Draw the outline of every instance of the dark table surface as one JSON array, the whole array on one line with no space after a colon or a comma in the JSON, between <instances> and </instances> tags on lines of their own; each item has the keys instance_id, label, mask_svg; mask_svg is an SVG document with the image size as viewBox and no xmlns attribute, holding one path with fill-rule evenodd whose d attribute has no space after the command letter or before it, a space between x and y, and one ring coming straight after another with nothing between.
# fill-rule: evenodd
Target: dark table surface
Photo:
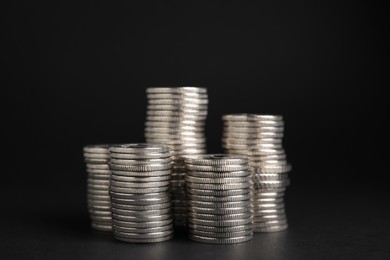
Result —
<instances>
[{"instance_id":1,"label":"dark table surface","mask_svg":"<svg viewBox=\"0 0 390 260\"><path fill-rule=\"evenodd\" d=\"M177 231L174 239L166 242L154 244L129 244L114 240L110 234L94 231L90 228L85 199L85 181L75 182L71 176L83 176L83 173L63 172L61 179L47 175L47 180L4 184L1 190L2 208L0 259L151 259L390 259L390 215L388 193L385 188L377 188L362 184L356 185L315 184L313 180L302 182L298 179L293 181L286 194L286 207L289 223L288 231L263 234L255 234L253 240L246 243L231 245L212 245L193 242L187 238L185 231Z\"/></svg>"}]
</instances>

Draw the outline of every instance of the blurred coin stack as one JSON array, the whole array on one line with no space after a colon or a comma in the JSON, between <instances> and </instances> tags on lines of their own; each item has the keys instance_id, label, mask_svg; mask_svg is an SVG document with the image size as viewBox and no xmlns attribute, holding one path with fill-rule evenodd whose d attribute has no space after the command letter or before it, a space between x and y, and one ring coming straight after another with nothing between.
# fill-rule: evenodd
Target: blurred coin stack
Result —
<instances>
[{"instance_id":1,"label":"blurred coin stack","mask_svg":"<svg viewBox=\"0 0 390 260\"><path fill-rule=\"evenodd\" d=\"M231 154L245 155L249 157L251 169L254 180L253 204L254 214L254 221L253 226L255 232L271 232L285 230L288 226L284 204L284 195L286 188L289 184L289 179L287 174L291 169L291 165L287 163L285 151L282 146L282 141L284 129L284 122L282 116L274 115L237 114L223 116L224 126L224 132L222 140L226 153Z\"/></svg>"},{"instance_id":2,"label":"blurred coin stack","mask_svg":"<svg viewBox=\"0 0 390 260\"><path fill-rule=\"evenodd\" d=\"M184 226L186 222L185 174L185 166L183 157L189 155L206 154L205 122L207 115L208 97L206 88L190 87L180 87L178 88L149 88L146 90L148 99L147 114L145 126L145 138L147 143L154 143L167 145L170 149L173 161L171 189L174 224L177 226Z\"/></svg>"},{"instance_id":3,"label":"blurred coin stack","mask_svg":"<svg viewBox=\"0 0 390 260\"><path fill-rule=\"evenodd\" d=\"M88 145L83 148L83 153L86 165L86 170L88 175L87 180L87 204L92 228L103 231L111 231L112 227L111 208L111 204L109 194L110 170L109 169L108 163L110 159L109 145L104 144L102 145Z\"/></svg>"},{"instance_id":4,"label":"blurred coin stack","mask_svg":"<svg viewBox=\"0 0 390 260\"><path fill-rule=\"evenodd\" d=\"M252 185L248 162L248 158L241 156L230 156L214 154L215 155L204 155L187 157L185 161L187 170L186 181L189 235L192 240L200 242L218 244L228 244L244 242L252 239L253 235L252 223L253 219L252 215L251 196L250 190Z\"/></svg>"},{"instance_id":5,"label":"blurred coin stack","mask_svg":"<svg viewBox=\"0 0 390 260\"><path fill-rule=\"evenodd\" d=\"M111 171L110 192L112 208L112 213L113 233L115 238L122 241L136 243L152 243L165 241L173 237L173 223L171 211L171 198L169 189L171 177L171 161L169 148L161 145L143 144L124 144L122 145L115 145L110 147L111 159L109 166Z\"/></svg>"}]
</instances>

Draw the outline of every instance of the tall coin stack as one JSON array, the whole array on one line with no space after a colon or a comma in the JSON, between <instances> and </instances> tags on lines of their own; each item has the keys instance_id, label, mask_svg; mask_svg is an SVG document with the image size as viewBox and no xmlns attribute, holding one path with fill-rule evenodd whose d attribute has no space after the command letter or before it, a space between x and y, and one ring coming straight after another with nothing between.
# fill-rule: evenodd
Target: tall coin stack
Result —
<instances>
[{"instance_id":1,"label":"tall coin stack","mask_svg":"<svg viewBox=\"0 0 390 260\"><path fill-rule=\"evenodd\" d=\"M87 180L87 202L92 228L102 231L111 231L112 227L111 208L111 204L109 194L110 170L109 169L108 163L110 159L109 145L104 144L102 145L88 145L83 148L83 153L86 165L86 170L88 175Z\"/></svg>"},{"instance_id":2,"label":"tall coin stack","mask_svg":"<svg viewBox=\"0 0 390 260\"><path fill-rule=\"evenodd\" d=\"M161 145L143 144L124 144L110 147L111 156L110 167L111 171L110 192L112 208L113 228L113 233L115 238L122 241L136 243L152 243L165 241L173 237L173 221L171 213L171 198L169 189L171 177L171 161L169 148Z\"/></svg>"},{"instance_id":3,"label":"tall coin stack","mask_svg":"<svg viewBox=\"0 0 390 260\"><path fill-rule=\"evenodd\" d=\"M253 194L254 212L254 221L253 226L255 232L272 232L284 230L288 227L284 204L284 195L286 188L289 184L289 179L287 174L291 169L291 165L287 163L285 151L282 146L282 141L284 129L284 124L282 116L274 115L236 114L223 116L224 125L223 146L228 154L248 155L251 168L254 178L254 190Z\"/></svg>"},{"instance_id":4,"label":"tall coin stack","mask_svg":"<svg viewBox=\"0 0 390 260\"><path fill-rule=\"evenodd\" d=\"M192 156L185 159L187 169L186 184L188 211L188 226L191 240L200 242L218 244L228 244L244 242L253 239L253 234L252 223L251 188L252 184L247 157L239 156L230 156L216 154L212 155Z\"/></svg>"},{"instance_id":5,"label":"tall coin stack","mask_svg":"<svg viewBox=\"0 0 390 260\"><path fill-rule=\"evenodd\" d=\"M178 88L149 88L146 90L148 99L147 114L145 126L145 138L147 143L154 143L167 145L171 151L173 161L172 178L172 206L175 226L184 226L186 222L185 174L185 166L183 157L188 155L205 154L206 152L205 122L207 115L208 96L206 88L188 87L180 87Z\"/></svg>"}]
</instances>

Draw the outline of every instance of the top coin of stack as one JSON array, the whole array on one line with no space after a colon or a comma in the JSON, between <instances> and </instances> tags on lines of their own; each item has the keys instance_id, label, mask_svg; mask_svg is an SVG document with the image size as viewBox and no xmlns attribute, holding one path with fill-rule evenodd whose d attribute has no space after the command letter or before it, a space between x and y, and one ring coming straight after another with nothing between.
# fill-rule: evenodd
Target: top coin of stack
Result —
<instances>
[{"instance_id":1,"label":"top coin of stack","mask_svg":"<svg viewBox=\"0 0 390 260\"><path fill-rule=\"evenodd\" d=\"M186 183L186 187L188 198L188 224L191 239L199 242L219 244L227 244L243 242L250 240L253 236L252 223L251 188L252 184L247 157L239 156L229 156L218 154L212 154L210 155L195 156L187 157L185 160L187 170Z\"/></svg>"},{"instance_id":2,"label":"top coin of stack","mask_svg":"<svg viewBox=\"0 0 390 260\"><path fill-rule=\"evenodd\" d=\"M103 144L101 145L88 145L83 148L83 153L86 165L86 170L88 174L87 181L88 184L87 189L87 201L88 209L91 220L91 224L92 228L103 231L111 231L112 227L111 208L111 204L109 194L109 190L110 172L108 164L110 159L109 144Z\"/></svg>"},{"instance_id":3,"label":"top coin of stack","mask_svg":"<svg viewBox=\"0 0 390 260\"><path fill-rule=\"evenodd\" d=\"M169 192L171 176L171 161L169 148L161 145L143 144L124 144L110 147L111 156L110 167L111 171L110 192L112 205L113 229L114 237L121 241L137 243L152 243L165 241L173 237L173 228L171 210L171 197Z\"/></svg>"},{"instance_id":4,"label":"top coin of stack","mask_svg":"<svg viewBox=\"0 0 390 260\"><path fill-rule=\"evenodd\" d=\"M253 198L254 206L254 232L266 232L279 231L287 228L287 220L285 214L283 198L284 192L289 183L289 179L287 174L291 169L291 165L287 163L285 151L282 146L282 142L284 127L283 117L278 115L235 114L223 116L224 124L223 146L228 154L236 154L247 155L250 160L251 169L253 173L255 186Z\"/></svg>"},{"instance_id":5,"label":"top coin of stack","mask_svg":"<svg viewBox=\"0 0 390 260\"><path fill-rule=\"evenodd\" d=\"M185 168L184 163L183 156L201 154L206 153L206 139L204 131L208 102L207 90L205 88L191 87L181 87L177 88L146 88L148 101L146 122L145 125L145 138L147 143L154 143L167 145L171 151L173 161L172 182L172 196L174 219L176 225L184 225L186 218L185 190L184 185Z\"/></svg>"}]
</instances>

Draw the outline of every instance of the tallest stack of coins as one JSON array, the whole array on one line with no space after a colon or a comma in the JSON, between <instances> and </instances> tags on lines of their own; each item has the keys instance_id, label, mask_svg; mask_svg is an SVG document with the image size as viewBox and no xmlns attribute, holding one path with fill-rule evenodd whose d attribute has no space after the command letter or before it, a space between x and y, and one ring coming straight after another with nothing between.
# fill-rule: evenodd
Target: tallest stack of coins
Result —
<instances>
[{"instance_id":1,"label":"tallest stack of coins","mask_svg":"<svg viewBox=\"0 0 390 260\"><path fill-rule=\"evenodd\" d=\"M284 206L284 195L286 187L289 185L289 179L287 174L291 169L291 165L287 162L285 152L282 146L282 142L284 127L284 122L282 116L274 115L234 114L223 116L224 125L223 146L228 154L234 154L245 155L249 157L251 169L254 179L253 205L254 213L254 221L253 226L255 232L271 232L285 230L288 226Z\"/></svg>"},{"instance_id":2,"label":"tallest stack of coins","mask_svg":"<svg viewBox=\"0 0 390 260\"><path fill-rule=\"evenodd\" d=\"M190 87L181 87L177 88L146 88L148 101L146 122L145 125L145 138L147 143L166 144L170 149L173 161L171 186L173 218L175 226L185 226L186 220L185 173L186 173L184 159L185 156L202 154L206 153L205 122L207 115L208 97L206 88Z\"/></svg>"}]
</instances>

